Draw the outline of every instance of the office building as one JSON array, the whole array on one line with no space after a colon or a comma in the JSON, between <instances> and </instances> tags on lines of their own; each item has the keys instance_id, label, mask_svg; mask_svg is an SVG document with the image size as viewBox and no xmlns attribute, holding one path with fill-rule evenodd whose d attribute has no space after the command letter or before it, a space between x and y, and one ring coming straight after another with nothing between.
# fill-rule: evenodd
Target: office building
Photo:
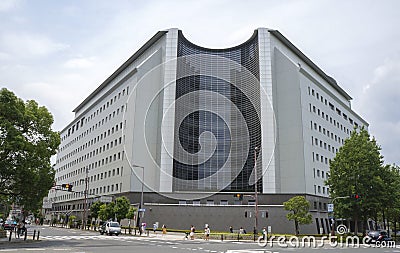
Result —
<instances>
[{"instance_id":1,"label":"office building","mask_svg":"<svg viewBox=\"0 0 400 253\"><path fill-rule=\"evenodd\" d=\"M173 29L158 32L79 105L74 109L75 119L61 131L61 142L55 167L57 185L72 184L74 192L50 190L48 198L53 213L82 213L86 189L88 206L99 196L126 196L134 203L139 203L142 186L144 186L145 220L149 222L169 223L169 227L186 228L194 223L198 226L211 223L214 229L222 230L234 224L252 229L254 222L243 214L254 217L255 190L258 194L259 217L258 226L272 225L274 232L292 232L292 224L286 221L282 203L293 196L302 195L310 201L314 224L304 226L303 232L314 233L331 230L326 214L329 201L329 188L323 183L329 176L329 162L354 129L369 124L351 109L351 98L341 87L278 31L259 27L246 42L230 48L212 49L201 47L186 39L181 30Z\"/></svg>"}]
</instances>

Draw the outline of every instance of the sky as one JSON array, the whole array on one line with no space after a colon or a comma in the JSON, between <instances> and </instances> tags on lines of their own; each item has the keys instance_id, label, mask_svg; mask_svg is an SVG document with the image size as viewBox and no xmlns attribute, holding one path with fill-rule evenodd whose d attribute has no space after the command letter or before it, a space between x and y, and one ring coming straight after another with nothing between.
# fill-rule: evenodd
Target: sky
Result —
<instances>
[{"instance_id":1,"label":"sky","mask_svg":"<svg viewBox=\"0 0 400 253\"><path fill-rule=\"evenodd\" d=\"M119 0L108 1L98 0L73 1L15 0L0 0L0 88L8 88L24 100L33 99L50 110L55 120L53 127L58 132L74 119L72 110L78 105L138 49L158 31L170 28L179 28L191 42L204 47L223 48L238 45L250 38L256 28L264 27L278 30L339 84L352 98L352 108L370 124L369 130L382 148L385 164L400 164L400 113L398 101L400 97L400 1L394 0L371 1L365 0L263 0L244 1L240 0L125 1Z\"/></svg>"}]
</instances>

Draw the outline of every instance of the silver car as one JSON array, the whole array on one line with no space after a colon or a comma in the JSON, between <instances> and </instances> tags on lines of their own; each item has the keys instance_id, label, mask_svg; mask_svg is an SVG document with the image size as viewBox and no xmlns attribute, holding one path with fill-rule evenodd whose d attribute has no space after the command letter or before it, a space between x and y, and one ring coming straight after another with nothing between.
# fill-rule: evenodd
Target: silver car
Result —
<instances>
[{"instance_id":1,"label":"silver car","mask_svg":"<svg viewBox=\"0 0 400 253\"><path fill-rule=\"evenodd\" d=\"M105 231L104 231L107 235L111 235L114 234L118 236L121 232L121 228L119 223L117 222L107 222L105 226Z\"/></svg>"}]
</instances>

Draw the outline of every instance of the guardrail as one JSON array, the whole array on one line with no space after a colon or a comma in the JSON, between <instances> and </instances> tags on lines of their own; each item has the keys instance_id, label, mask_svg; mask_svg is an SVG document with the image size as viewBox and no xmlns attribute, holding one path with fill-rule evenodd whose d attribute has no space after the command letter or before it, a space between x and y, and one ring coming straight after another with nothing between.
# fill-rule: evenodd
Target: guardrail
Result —
<instances>
[{"instance_id":1,"label":"guardrail","mask_svg":"<svg viewBox=\"0 0 400 253\"><path fill-rule=\"evenodd\" d=\"M23 238L23 239L25 242L28 238L28 236L32 238L32 240L39 240L40 234L40 230L36 230L30 231L32 230L25 229L21 231L18 231L16 227L15 229L11 230L9 230L9 234L8 239L10 241L12 240L12 236L14 233L14 238L17 239L21 239L22 236Z\"/></svg>"}]
</instances>

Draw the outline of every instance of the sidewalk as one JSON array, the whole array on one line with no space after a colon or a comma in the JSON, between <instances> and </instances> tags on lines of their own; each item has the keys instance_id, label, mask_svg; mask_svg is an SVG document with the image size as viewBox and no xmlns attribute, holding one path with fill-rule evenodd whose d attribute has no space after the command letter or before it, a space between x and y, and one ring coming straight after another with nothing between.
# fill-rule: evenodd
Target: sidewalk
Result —
<instances>
[{"instance_id":1,"label":"sidewalk","mask_svg":"<svg viewBox=\"0 0 400 253\"><path fill-rule=\"evenodd\" d=\"M26 241L25 239L24 241L24 236L20 236L20 238L16 237L15 237L14 233L12 234L11 241L9 241L10 231L6 231L7 235L7 237L5 238L0 238L0 247L1 249L3 245L8 245L12 243L12 244L17 243L27 243L40 242L36 240L32 240L32 238L27 237Z\"/></svg>"}]
</instances>

